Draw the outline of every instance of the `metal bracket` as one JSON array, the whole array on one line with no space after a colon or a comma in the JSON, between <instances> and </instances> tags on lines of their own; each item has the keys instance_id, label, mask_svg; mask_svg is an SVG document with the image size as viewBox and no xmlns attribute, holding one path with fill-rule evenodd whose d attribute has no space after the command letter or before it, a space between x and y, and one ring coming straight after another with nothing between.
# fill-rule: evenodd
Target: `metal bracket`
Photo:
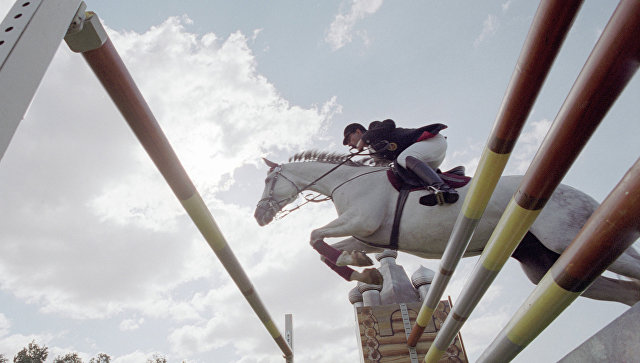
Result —
<instances>
[{"instance_id":1,"label":"metal bracket","mask_svg":"<svg viewBox=\"0 0 640 363\"><path fill-rule=\"evenodd\" d=\"M64 39L67 44L72 51L80 53L99 48L107 41L108 36L97 15L93 11L85 12L86 6L83 2L81 9L79 10L70 26Z\"/></svg>"},{"instance_id":2,"label":"metal bracket","mask_svg":"<svg viewBox=\"0 0 640 363\"><path fill-rule=\"evenodd\" d=\"M81 31L83 27L83 24L86 18L86 5L83 1L80 5L73 19L70 24L66 34L67 35Z\"/></svg>"},{"instance_id":3,"label":"metal bracket","mask_svg":"<svg viewBox=\"0 0 640 363\"><path fill-rule=\"evenodd\" d=\"M15 2L0 25L0 99L2 103L0 107L0 159L2 158L40 83L44 74L61 42L73 16L80 6L81 0L20 0Z\"/></svg>"}]
</instances>

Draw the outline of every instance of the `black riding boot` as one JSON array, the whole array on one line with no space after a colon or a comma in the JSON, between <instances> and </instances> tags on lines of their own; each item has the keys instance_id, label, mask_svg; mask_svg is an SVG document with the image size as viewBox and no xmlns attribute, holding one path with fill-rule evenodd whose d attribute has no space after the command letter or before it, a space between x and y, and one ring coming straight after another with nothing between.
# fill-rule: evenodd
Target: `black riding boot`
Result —
<instances>
[{"instance_id":1,"label":"black riding boot","mask_svg":"<svg viewBox=\"0 0 640 363\"><path fill-rule=\"evenodd\" d=\"M458 200L459 196L456 190L452 188L442 180L438 174L428 165L415 157L409 156L406 159L406 167L417 175L424 183L426 187L432 191L432 193L422 197L419 202L425 205L432 206L439 204L449 203L450 204L454 203Z\"/></svg>"}]
</instances>

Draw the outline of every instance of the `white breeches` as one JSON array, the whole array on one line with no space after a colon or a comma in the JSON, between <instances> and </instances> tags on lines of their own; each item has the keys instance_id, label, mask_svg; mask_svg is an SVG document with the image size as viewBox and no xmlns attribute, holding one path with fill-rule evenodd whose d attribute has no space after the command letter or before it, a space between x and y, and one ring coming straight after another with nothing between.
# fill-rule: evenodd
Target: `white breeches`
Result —
<instances>
[{"instance_id":1,"label":"white breeches","mask_svg":"<svg viewBox=\"0 0 640 363\"><path fill-rule=\"evenodd\" d=\"M406 149L398 156L397 161L402 167L406 168L406 157L412 156L424 162L435 170L441 165L446 155L447 143L446 139L443 135L439 134L431 138L413 144Z\"/></svg>"}]
</instances>

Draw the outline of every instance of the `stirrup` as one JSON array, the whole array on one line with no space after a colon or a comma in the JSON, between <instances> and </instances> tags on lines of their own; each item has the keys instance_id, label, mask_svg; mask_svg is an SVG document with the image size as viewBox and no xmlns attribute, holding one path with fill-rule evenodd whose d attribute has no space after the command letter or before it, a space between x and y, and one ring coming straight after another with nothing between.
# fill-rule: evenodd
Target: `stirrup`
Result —
<instances>
[{"instance_id":1,"label":"stirrup","mask_svg":"<svg viewBox=\"0 0 640 363\"><path fill-rule=\"evenodd\" d=\"M443 205L445 202L445 197L442 191L432 186L427 186L426 189L429 193L429 194L422 196L419 200L420 204L428 206Z\"/></svg>"},{"instance_id":2,"label":"stirrup","mask_svg":"<svg viewBox=\"0 0 640 363\"><path fill-rule=\"evenodd\" d=\"M435 197L437 205L444 205L445 203L444 193L440 190L432 186L428 186L427 188Z\"/></svg>"},{"instance_id":3,"label":"stirrup","mask_svg":"<svg viewBox=\"0 0 640 363\"><path fill-rule=\"evenodd\" d=\"M420 204L428 206L442 205L447 204L452 204L457 202L459 198L458 192L454 189L445 190L441 190L433 186L429 186L425 189L430 193L423 196L419 199Z\"/></svg>"}]
</instances>

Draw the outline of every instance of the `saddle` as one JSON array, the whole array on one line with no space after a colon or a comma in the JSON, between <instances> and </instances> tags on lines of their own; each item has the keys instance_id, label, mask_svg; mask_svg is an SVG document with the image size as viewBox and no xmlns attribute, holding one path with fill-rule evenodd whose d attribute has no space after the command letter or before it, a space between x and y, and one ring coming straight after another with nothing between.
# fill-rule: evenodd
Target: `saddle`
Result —
<instances>
[{"instance_id":1,"label":"saddle","mask_svg":"<svg viewBox=\"0 0 640 363\"><path fill-rule=\"evenodd\" d=\"M422 182L412 171L404 168L395 162L387 172L387 176L389 181L396 190L400 191L405 189L410 191L427 189ZM472 177L465 176L465 166L458 166L448 171L444 172L439 169L436 170L441 179L450 186L455 189L460 188L468 184Z\"/></svg>"},{"instance_id":2,"label":"saddle","mask_svg":"<svg viewBox=\"0 0 640 363\"><path fill-rule=\"evenodd\" d=\"M413 172L404 168L395 162L387 172L388 181L399 191L389 245L384 247L396 250L398 249L399 230L401 218L407 198L410 192L418 190L423 190L428 189L423 184L420 178L416 176ZM444 182L453 188L460 188L469 183L471 177L465 176L465 170L464 166L458 166L448 171L442 173L439 169L436 171Z\"/></svg>"}]
</instances>

